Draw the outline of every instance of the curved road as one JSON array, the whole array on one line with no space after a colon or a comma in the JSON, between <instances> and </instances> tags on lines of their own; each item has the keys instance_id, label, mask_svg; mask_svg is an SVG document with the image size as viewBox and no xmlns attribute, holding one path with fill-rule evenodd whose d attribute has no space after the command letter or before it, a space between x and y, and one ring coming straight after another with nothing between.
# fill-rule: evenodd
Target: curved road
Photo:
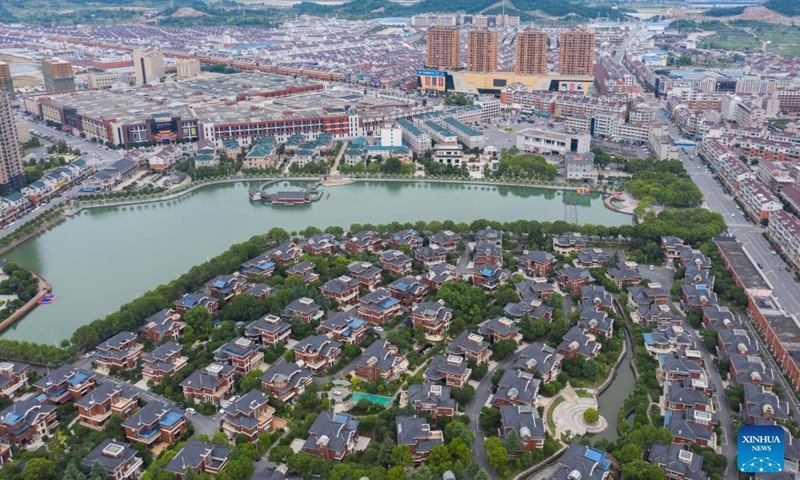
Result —
<instances>
[{"instance_id":1,"label":"curved road","mask_svg":"<svg viewBox=\"0 0 800 480\"><path fill-rule=\"evenodd\" d=\"M479 383L472 401L466 407L466 414L470 421L469 425L475 439L472 448L473 455L479 465L489 476L493 480L501 479L490 465L484 451L484 440L482 431L480 429L479 422L481 409L485 406L492 394L492 389L491 378L494 372L500 369L509 369L517 357L516 353L498 363L494 369L490 369L484 377Z\"/></svg>"}]
</instances>

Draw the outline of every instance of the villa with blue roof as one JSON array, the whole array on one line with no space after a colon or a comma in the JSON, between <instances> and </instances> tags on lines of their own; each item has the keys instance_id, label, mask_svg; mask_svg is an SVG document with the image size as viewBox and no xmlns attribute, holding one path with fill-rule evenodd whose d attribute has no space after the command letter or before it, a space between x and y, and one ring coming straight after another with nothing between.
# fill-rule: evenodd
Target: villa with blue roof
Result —
<instances>
[{"instance_id":1,"label":"villa with blue roof","mask_svg":"<svg viewBox=\"0 0 800 480\"><path fill-rule=\"evenodd\" d=\"M610 473L612 461L606 452L577 443L572 443L561 457L557 463L556 470L547 480L606 480L610 478Z\"/></svg>"},{"instance_id":2,"label":"villa with blue roof","mask_svg":"<svg viewBox=\"0 0 800 480\"><path fill-rule=\"evenodd\" d=\"M404 276L394 281L388 285L389 290L394 298L398 299L404 307L412 307L423 300L429 291L428 284L422 280L419 276Z\"/></svg>"},{"instance_id":3,"label":"villa with blue roof","mask_svg":"<svg viewBox=\"0 0 800 480\"><path fill-rule=\"evenodd\" d=\"M253 258L243 263L241 267L243 273L248 275L269 276L273 273L276 265L270 254L263 254Z\"/></svg>"},{"instance_id":4,"label":"villa with blue roof","mask_svg":"<svg viewBox=\"0 0 800 480\"><path fill-rule=\"evenodd\" d=\"M53 435L58 424L55 406L48 404L44 395L32 396L26 400L15 402L0 413L0 438L4 443L20 447L29 447L36 446L43 437Z\"/></svg>"},{"instance_id":5,"label":"villa with blue roof","mask_svg":"<svg viewBox=\"0 0 800 480\"><path fill-rule=\"evenodd\" d=\"M388 322L399 314L401 306L400 301L392 296L390 291L384 288L379 288L359 299L359 305L357 310L360 317L373 323L380 325Z\"/></svg>"},{"instance_id":6,"label":"villa with blue roof","mask_svg":"<svg viewBox=\"0 0 800 480\"><path fill-rule=\"evenodd\" d=\"M234 272L234 274L228 275L218 275L205 283L206 288L212 292L215 295L229 302L236 296L244 292L248 285L247 281L238 272Z\"/></svg>"},{"instance_id":7,"label":"villa with blue roof","mask_svg":"<svg viewBox=\"0 0 800 480\"><path fill-rule=\"evenodd\" d=\"M205 289L191 293L186 293L178 300L174 302L178 313L182 314L194 307L200 306L206 308L211 315L215 315L219 306L219 300L213 296L211 290Z\"/></svg>"},{"instance_id":8,"label":"villa with blue roof","mask_svg":"<svg viewBox=\"0 0 800 480\"><path fill-rule=\"evenodd\" d=\"M183 412L167 403L156 401L152 401L141 409L127 418L122 424L128 441L134 443L142 443L151 449L161 443L174 444L187 430L187 421Z\"/></svg>"},{"instance_id":9,"label":"villa with blue roof","mask_svg":"<svg viewBox=\"0 0 800 480\"><path fill-rule=\"evenodd\" d=\"M331 316L320 324L320 333L330 337L339 342L358 345L366 338L368 322L357 316L356 312L351 311L340 312Z\"/></svg>"},{"instance_id":10,"label":"villa with blue roof","mask_svg":"<svg viewBox=\"0 0 800 480\"><path fill-rule=\"evenodd\" d=\"M49 373L34 383L38 393L45 394L47 398L51 403L57 404L62 404L82 398L96 387L95 373L71 366L63 366Z\"/></svg>"},{"instance_id":11,"label":"villa with blue roof","mask_svg":"<svg viewBox=\"0 0 800 480\"><path fill-rule=\"evenodd\" d=\"M493 290L507 282L510 275L510 271L503 268L499 265L486 264L476 268L473 272L473 284L488 290Z\"/></svg>"}]
</instances>

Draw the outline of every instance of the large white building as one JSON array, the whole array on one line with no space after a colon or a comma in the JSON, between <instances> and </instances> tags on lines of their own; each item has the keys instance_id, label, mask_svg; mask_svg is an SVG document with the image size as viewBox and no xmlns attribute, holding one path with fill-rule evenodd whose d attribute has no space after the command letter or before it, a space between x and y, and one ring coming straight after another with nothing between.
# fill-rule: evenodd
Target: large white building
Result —
<instances>
[{"instance_id":1,"label":"large white building","mask_svg":"<svg viewBox=\"0 0 800 480\"><path fill-rule=\"evenodd\" d=\"M402 131L402 136L410 150L419 155L423 154L432 148L432 140L430 136L415 126L410 122L401 118L398 123Z\"/></svg>"},{"instance_id":2,"label":"large white building","mask_svg":"<svg viewBox=\"0 0 800 480\"><path fill-rule=\"evenodd\" d=\"M137 86L138 85L160 83L161 78L165 76L165 70L164 57L159 51L150 49L138 49L133 52L133 64L135 72Z\"/></svg>"},{"instance_id":3,"label":"large white building","mask_svg":"<svg viewBox=\"0 0 800 480\"><path fill-rule=\"evenodd\" d=\"M545 128L536 127L522 130L517 133L517 139L516 146L520 151L528 153L556 154L563 155L570 152L577 153L584 153L589 152L590 148L591 137L589 133L573 133Z\"/></svg>"},{"instance_id":4,"label":"large white building","mask_svg":"<svg viewBox=\"0 0 800 480\"><path fill-rule=\"evenodd\" d=\"M574 153L570 152L565 155L565 170L567 180L589 180L596 181L598 178L598 173L594 165L594 155L592 152L580 153Z\"/></svg>"},{"instance_id":5,"label":"large white building","mask_svg":"<svg viewBox=\"0 0 800 480\"><path fill-rule=\"evenodd\" d=\"M382 147L397 147L402 146L402 132L401 128L397 127L382 127L381 130L381 139L380 143Z\"/></svg>"}]
</instances>

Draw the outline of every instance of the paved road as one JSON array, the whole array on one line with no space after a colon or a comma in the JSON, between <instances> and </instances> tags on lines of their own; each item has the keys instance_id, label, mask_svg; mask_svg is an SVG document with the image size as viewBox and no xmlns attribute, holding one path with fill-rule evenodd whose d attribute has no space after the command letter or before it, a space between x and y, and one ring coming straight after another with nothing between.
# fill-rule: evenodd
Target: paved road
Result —
<instances>
[{"instance_id":1,"label":"paved road","mask_svg":"<svg viewBox=\"0 0 800 480\"><path fill-rule=\"evenodd\" d=\"M629 34L625 39L622 44L616 50L615 60L621 63L624 56L627 50L629 45L639 32L640 28L636 27L637 28L632 28Z\"/></svg>"},{"instance_id":2,"label":"paved road","mask_svg":"<svg viewBox=\"0 0 800 480\"><path fill-rule=\"evenodd\" d=\"M725 389L720 376L711 356L705 346L702 340L692 327L684 319L683 327L686 332L690 332L694 344L694 348L701 352L705 366L707 372L714 391L713 397L717 418L722 428L721 443L721 452L727 459L727 468L725 478L729 480L738 480L738 469L735 463L736 449L736 440L733 435L732 416L732 412L727 400L725 393Z\"/></svg>"},{"instance_id":3,"label":"paved road","mask_svg":"<svg viewBox=\"0 0 800 480\"><path fill-rule=\"evenodd\" d=\"M499 369L508 369L512 367L513 363L517 357L517 353L499 362L495 368L490 370L479 383L472 400L466 407L466 414L470 421L469 425L475 438L472 448L473 455L480 467L487 472L492 480L499 480L499 477L491 467L484 451L484 442L483 433L480 429L479 423L481 410L486 404L492 394L492 389L491 378L494 372Z\"/></svg>"},{"instance_id":4,"label":"paved road","mask_svg":"<svg viewBox=\"0 0 800 480\"><path fill-rule=\"evenodd\" d=\"M763 265L762 273L771 285L773 290L773 295L782 308L787 312L794 313L800 312L800 288L794 281L793 275L785 270L786 265L779 255L773 255L769 244L762 236L763 228L747 221L738 209L733 197L725 193L712 175L704 168L696 168L703 164L693 151L688 154L684 149L679 149L679 156L689 174L704 194L705 204L710 210L720 213L727 224L729 232L738 238L744 249L759 263ZM674 127L670 125L670 134L673 139L679 139L680 137Z\"/></svg>"},{"instance_id":5,"label":"paved road","mask_svg":"<svg viewBox=\"0 0 800 480\"><path fill-rule=\"evenodd\" d=\"M192 415L187 415L187 417L194 427L197 434L204 434L210 437L220 431L221 414L217 413L213 416L206 416L198 414ZM128 382L112 377L95 372L98 383L111 383L124 385L134 390L143 398L148 402L155 401L160 401L168 404L176 408L180 409L175 402L136 386ZM73 365L87 370L91 370L91 359L83 358Z\"/></svg>"}]
</instances>

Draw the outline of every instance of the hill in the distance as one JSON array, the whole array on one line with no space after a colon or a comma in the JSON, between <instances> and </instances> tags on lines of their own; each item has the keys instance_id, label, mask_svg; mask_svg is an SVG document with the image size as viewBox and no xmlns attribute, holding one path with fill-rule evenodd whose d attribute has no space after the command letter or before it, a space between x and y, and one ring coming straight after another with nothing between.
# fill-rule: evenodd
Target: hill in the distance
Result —
<instances>
[{"instance_id":1,"label":"hill in the distance","mask_svg":"<svg viewBox=\"0 0 800 480\"><path fill-rule=\"evenodd\" d=\"M320 15L335 13L341 15L357 17L376 16L409 16L420 13L453 12L462 11L468 13L479 13L501 3L496 0L424 0L411 6L404 6L384 0L366 0L362 1L353 1L342 5L332 6L326 6L305 2L292 8L300 13ZM540 12L545 15L552 17L561 17L572 15L587 19L606 17L614 19L621 18L625 9L621 8L617 9L603 6L593 6L561 0L507 0L506 5L507 13L516 14L535 14ZM491 8L492 13L496 13L497 8Z\"/></svg>"},{"instance_id":2,"label":"hill in the distance","mask_svg":"<svg viewBox=\"0 0 800 480\"><path fill-rule=\"evenodd\" d=\"M791 17L800 16L800 0L769 0L764 4L767 8L777 13Z\"/></svg>"}]
</instances>

